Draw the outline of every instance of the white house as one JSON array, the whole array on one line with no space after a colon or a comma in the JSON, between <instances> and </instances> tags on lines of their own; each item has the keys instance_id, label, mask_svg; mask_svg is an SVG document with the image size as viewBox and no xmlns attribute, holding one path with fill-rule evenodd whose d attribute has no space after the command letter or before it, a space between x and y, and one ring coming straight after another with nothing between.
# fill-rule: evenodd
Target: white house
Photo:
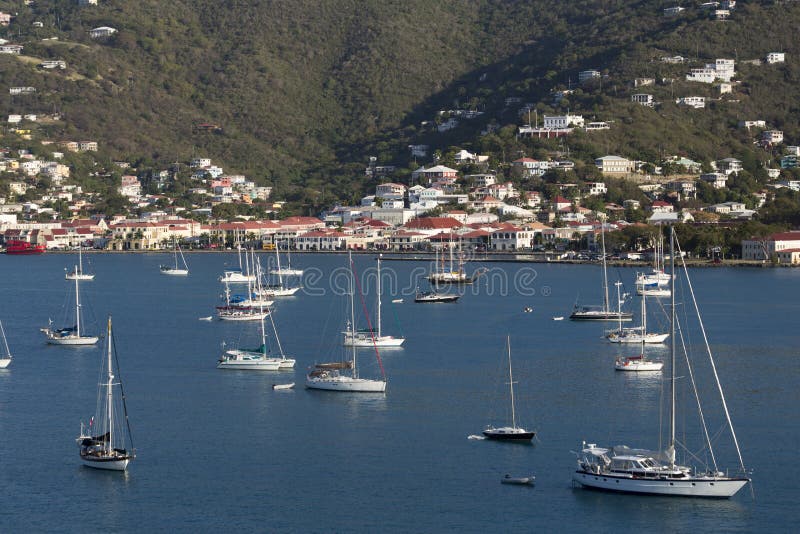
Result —
<instances>
[{"instance_id":1,"label":"white house","mask_svg":"<svg viewBox=\"0 0 800 534\"><path fill-rule=\"evenodd\" d=\"M587 70L585 71L581 71L578 75L578 79L579 83L583 83L591 80L596 79L601 77L601 73L596 70Z\"/></svg>"},{"instance_id":2,"label":"white house","mask_svg":"<svg viewBox=\"0 0 800 534\"><path fill-rule=\"evenodd\" d=\"M685 8L680 6L673 6L675 7L671 7L665 8L663 10L664 16L670 17L672 16L676 16L685 11Z\"/></svg>"},{"instance_id":3,"label":"white house","mask_svg":"<svg viewBox=\"0 0 800 534\"><path fill-rule=\"evenodd\" d=\"M591 182L587 184L589 188L587 192L588 196L596 196L603 195L607 193L607 187L605 183L601 182Z\"/></svg>"},{"instance_id":4,"label":"white house","mask_svg":"<svg viewBox=\"0 0 800 534\"><path fill-rule=\"evenodd\" d=\"M762 132L762 142L769 144L778 144L782 143L784 139L784 135L783 131L773 130L769 130Z\"/></svg>"},{"instance_id":5,"label":"white house","mask_svg":"<svg viewBox=\"0 0 800 534\"><path fill-rule=\"evenodd\" d=\"M771 52L766 55L766 61L768 64L783 63L785 62L785 53L781 52Z\"/></svg>"},{"instance_id":6,"label":"white house","mask_svg":"<svg viewBox=\"0 0 800 534\"><path fill-rule=\"evenodd\" d=\"M653 95L649 94L633 94L631 97L632 102L638 103L638 104L649 107L653 107L655 103Z\"/></svg>"},{"instance_id":7,"label":"white house","mask_svg":"<svg viewBox=\"0 0 800 534\"><path fill-rule=\"evenodd\" d=\"M377 197L385 199L403 199L407 189L405 185L396 183L384 183L376 186L375 195Z\"/></svg>"},{"instance_id":8,"label":"white house","mask_svg":"<svg viewBox=\"0 0 800 534\"><path fill-rule=\"evenodd\" d=\"M715 164L717 170L723 172L727 175L739 172L743 170L742 162L740 160L733 158L725 158L725 159L716 161Z\"/></svg>"},{"instance_id":9,"label":"white house","mask_svg":"<svg viewBox=\"0 0 800 534\"><path fill-rule=\"evenodd\" d=\"M720 172L714 172L710 173L705 173L700 175L700 180L708 183L716 189L721 189L725 187L728 179L728 175L724 173Z\"/></svg>"},{"instance_id":10,"label":"white house","mask_svg":"<svg viewBox=\"0 0 800 534\"><path fill-rule=\"evenodd\" d=\"M619 156L613 155L608 155L595 160L595 164L603 174L628 174L636 171L636 167L635 162Z\"/></svg>"},{"instance_id":11,"label":"white house","mask_svg":"<svg viewBox=\"0 0 800 534\"><path fill-rule=\"evenodd\" d=\"M107 38L113 36L117 31L116 29L111 27L105 26L94 28L88 31L90 38L94 39L98 39Z\"/></svg>"},{"instance_id":12,"label":"white house","mask_svg":"<svg viewBox=\"0 0 800 534\"><path fill-rule=\"evenodd\" d=\"M657 200L659 201L654 201L651 205L650 210L653 214L662 213L670 213L674 212L674 206L668 202Z\"/></svg>"},{"instance_id":13,"label":"white house","mask_svg":"<svg viewBox=\"0 0 800 534\"><path fill-rule=\"evenodd\" d=\"M544 115L543 126L546 129L562 129L572 127L584 127L584 118L580 115L568 115L570 114L562 116L552 116Z\"/></svg>"},{"instance_id":14,"label":"white house","mask_svg":"<svg viewBox=\"0 0 800 534\"><path fill-rule=\"evenodd\" d=\"M497 251L515 250L522 249L529 249L532 245L533 233L529 230L519 228L512 226L507 227L493 231L490 235L490 249Z\"/></svg>"},{"instance_id":15,"label":"white house","mask_svg":"<svg viewBox=\"0 0 800 534\"><path fill-rule=\"evenodd\" d=\"M742 240L742 259L749 260L769 260L774 255L782 251L793 249L800 249L800 232L796 231L792 232L787 232L777 233L763 239Z\"/></svg>"},{"instance_id":16,"label":"white house","mask_svg":"<svg viewBox=\"0 0 800 534\"><path fill-rule=\"evenodd\" d=\"M691 73L686 75L686 81L691 81L710 84L716 81L717 77L716 70L711 68L694 68L689 72Z\"/></svg>"},{"instance_id":17,"label":"white house","mask_svg":"<svg viewBox=\"0 0 800 534\"><path fill-rule=\"evenodd\" d=\"M697 109L705 108L705 97L695 96L688 97L683 97L675 101L677 105L683 105Z\"/></svg>"}]
</instances>

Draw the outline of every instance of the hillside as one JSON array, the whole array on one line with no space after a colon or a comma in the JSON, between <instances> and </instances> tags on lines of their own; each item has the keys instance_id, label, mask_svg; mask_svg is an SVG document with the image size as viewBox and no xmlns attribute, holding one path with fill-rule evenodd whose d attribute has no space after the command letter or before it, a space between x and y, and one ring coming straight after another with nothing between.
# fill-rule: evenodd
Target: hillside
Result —
<instances>
[{"instance_id":1,"label":"hillside","mask_svg":"<svg viewBox=\"0 0 800 534\"><path fill-rule=\"evenodd\" d=\"M798 2L740 2L728 21L712 21L710 13L692 6L679 16L666 18L661 10L673 4L660 1L560 0L509 1L463 0L445 3L418 1L281 0L266 2L220 1L101 1L99 6L80 7L74 2L40 0L29 6L0 1L0 11L18 14L0 34L25 48L21 56L0 54L3 93L11 86L36 86L37 94L2 98L0 113L61 113L62 120L38 126L37 139L95 139L101 142L100 158L127 160L139 168L156 167L207 155L230 172L246 173L261 183L277 186L275 194L314 209L337 197L346 201L365 191L363 171L369 155L404 171L427 161L412 161L407 145L426 144L445 153L458 146L490 154L494 167L521 154L535 155L568 148L573 159L587 161L610 152L652 162L673 153L704 161L735 155L753 172L773 155L753 146L753 134L736 127L738 121L760 119L785 132L789 144L800 144L799 85L800 43L792 37L800 19ZM515 126L528 120L517 113L520 104L505 105L510 96L535 105L538 114L571 112L613 123L612 130L572 136L565 142L515 139ZM688 69L720 57L738 59L735 92L719 100L711 85L683 81ZM443 134L430 127L439 109L482 110L483 115ZM742 63L774 51L786 52L786 64L757 66ZM676 97L693 95L712 99L704 111L675 106ZM631 93L650 92L661 105L651 109L630 102ZM113 26L119 33L107 40L90 40L87 30L100 26ZM577 72L592 68L604 74L597 83L577 86ZM40 59L64 59L67 69L47 72L36 67ZM633 88L633 78L652 77L659 81L645 91ZM578 89L556 105L552 103L552 89ZM683 55L689 62L674 66L658 60L664 56ZM492 135L478 134L490 123L499 127ZM216 125L216 129L197 128L202 124Z\"/></svg>"}]
</instances>

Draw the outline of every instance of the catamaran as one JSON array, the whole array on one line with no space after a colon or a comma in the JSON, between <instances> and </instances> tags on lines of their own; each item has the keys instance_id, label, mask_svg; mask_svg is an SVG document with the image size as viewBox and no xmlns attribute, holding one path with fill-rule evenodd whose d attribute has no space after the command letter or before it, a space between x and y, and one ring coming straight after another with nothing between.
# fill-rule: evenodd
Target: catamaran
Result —
<instances>
[{"instance_id":1,"label":"catamaran","mask_svg":"<svg viewBox=\"0 0 800 534\"><path fill-rule=\"evenodd\" d=\"M514 385L511 362L510 336L507 336L507 343L508 372L510 393L511 419L511 425L500 427L488 426L482 433L487 439L494 440L519 442L524 441L531 441L536 432L527 430L521 427L517 426L514 396Z\"/></svg>"},{"instance_id":2,"label":"catamaran","mask_svg":"<svg viewBox=\"0 0 800 534\"><path fill-rule=\"evenodd\" d=\"M313 389L343 392L386 392L387 380L377 345L374 346L377 361L381 370L382 379L370 379L360 377L357 362L357 351L355 345L351 345L351 354L349 360L338 362L316 364L306 377L306 388ZM349 257L350 269L350 325L355 323L355 306L354 297L356 281L355 267L350 253Z\"/></svg>"},{"instance_id":3,"label":"catamaran","mask_svg":"<svg viewBox=\"0 0 800 534\"><path fill-rule=\"evenodd\" d=\"M738 458L737 474L730 474L720 469L712 442L718 441L722 431L709 433L707 420L712 416L707 408L703 408L696 381L698 369L686 353L687 372L682 377L678 376L676 350L679 343L676 339L675 274L674 252L676 240L674 229L670 228L671 274L671 283L670 342L671 348L669 386L668 434L666 446L663 450L632 449L625 446L601 447L594 443L583 442L578 458L578 468L573 474L573 482L583 487L618 492L669 496L730 498L749 482L736 435L716 368L685 263L683 267L686 283L694 305L709 361L709 372L713 376L726 424ZM686 450L688 456L700 465L705 457L707 464L696 467L677 464L676 446L687 447L687 438L676 439L676 426L678 419L677 386L680 377L681 382L694 390L694 395L686 394L697 403L703 444L698 452ZM684 332L680 332L681 344L685 349Z\"/></svg>"},{"instance_id":4,"label":"catamaran","mask_svg":"<svg viewBox=\"0 0 800 534\"><path fill-rule=\"evenodd\" d=\"M81 421L81 431L77 440L80 457L84 465L97 469L125 471L128 465L135 457L135 450L133 446L124 392L121 378L116 376L113 364L117 361L117 376L119 373L119 368L115 345L113 340L111 316L107 325L106 348L103 359L103 369L106 379L98 384L97 412L90 420L88 428ZM118 394L114 394L115 389L119 390Z\"/></svg>"},{"instance_id":5,"label":"catamaran","mask_svg":"<svg viewBox=\"0 0 800 534\"><path fill-rule=\"evenodd\" d=\"M82 305L80 299L79 287L80 279L74 277L75 285L75 322L73 326L65 327L55 330L52 329L52 320L48 320L48 327L39 329L45 334L48 344L78 346L93 345L97 343L99 339L97 336L86 336L82 330Z\"/></svg>"},{"instance_id":6,"label":"catamaran","mask_svg":"<svg viewBox=\"0 0 800 534\"><path fill-rule=\"evenodd\" d=\"M366 330L355 330L354 323L350 323L344 333L344 346L369 347L375 346L382 347L400 347L405 340L403 337L396 337L389 335L383 335L381 327L381 261L382 255L378 255L377 262L377 270L376 291L377 295L376 316L376 331Z\"/></svg>"},{"instance_id":7,"label":"catamaran","mask_svg":"<svg viewBox=\"0 0 800 534\"><path fill-rule=\"evenodd\" d=\"M189 274L188 266L176 240L173 239L174 257L174 266L164 265L159 266L162 274L170 275L185 276ZM183 266L179 265L178 255Z\"/></svg>"},{"instance_id":8,"label":"catamaran","mask_svg":"<svg viewBox=\"0 0 800 534\"><path fill-rule=\"evenodd\" d=\"M78 246L78 252L79 260L78 264L73 271L68 271L65 275L65 279L70 280L83 280L90 281L94 279L95 275L93 274L85 273L83 268L82 261L82 246Z\"/></svg>"}]
</instances>

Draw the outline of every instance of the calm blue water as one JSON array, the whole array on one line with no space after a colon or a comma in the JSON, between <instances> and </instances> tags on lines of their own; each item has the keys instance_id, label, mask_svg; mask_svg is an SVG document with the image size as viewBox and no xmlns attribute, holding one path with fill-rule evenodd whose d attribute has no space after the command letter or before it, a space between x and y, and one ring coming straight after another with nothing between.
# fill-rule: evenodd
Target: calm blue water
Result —
<instances>
[{"instance_id":1,"label":"calm blue water","mask_svg":"<svg viewBox=\"0 0 800 534\"><path fill-rule=\"evenodd\" d=\"M212 313L222 288L216 279L234 255L188 254L191 275L185 279L159 275L158 264L171 260L167 254L105 255L83 257L97 279L81 285L94 332L111 312L138 456L126 476L81 467L74 438L94 409L100 350L47 346L38 330L51 317L60 325L70 283L63 280L63 269L75 262L70 256L0 257L0 313L15 360L0 377L0 485L5 491L1 530L77 530L88 524L99 530L264 531L483 531L502 521L503 530L639 531L653 528L674 531L788 531L796 518L796 447L800 439L797 298L800 293L800 270L700 269L692 273L747 466L753 470L755 501L747 490L726 502L612 495L571 488L574 455L582 438L599 443L657 447L661 386L659 380L613 372L614 356L636 350L602 343L602 325L572 323L566 319L574 301L599 302L600 272L593 266L491 264L494 273L453 305L416 305L407 293L402 304L390 303L404 290L413 292L412 270L428 268L421 262L385 262L384 331L408 336L404 349L382 352L390 386L385 396L314 392L300 388L307 364L340 358L339 337L346 300L328 289L329 273L345 266L345 256L296 255L296 266L318 268L324 276L307 275L307 294L279 301L275 318L286 352L298 358L298 370L282 374L216 370L221 341L250 344L258 339L258 325L197 321ZM505 422L505 335L511 335L519 420L539 431L533 447L467 440L488 424ZM504 473L537 475L535 488L500 485ZM359 352L365 375L379 372L370 350ZM631 289L634 271L613 269L610 278L621 276ZM721 446L721 464L735 466L729 447ZM272 383L297 382L296 390L275 392ZM375 266L372 256L355 259L360 270ZM375 287L367 281L367 305L372 307ZM504 292L502 273L511 281Z\"/></svg>"}]
</instances>

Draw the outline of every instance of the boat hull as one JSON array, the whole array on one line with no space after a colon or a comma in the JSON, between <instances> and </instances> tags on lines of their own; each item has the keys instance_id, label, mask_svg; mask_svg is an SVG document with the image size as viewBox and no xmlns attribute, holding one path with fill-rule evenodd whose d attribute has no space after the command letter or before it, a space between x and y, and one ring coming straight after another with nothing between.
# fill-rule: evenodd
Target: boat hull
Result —
<instances>
[{"instance_id":1,"label":"boat hull","mask_svg":"<svg viewBox=\"0 0 800 534\"><path fill-rule=\"evenodd\" d=\"M628 475L597 474L581 470L577 470L573 475L573 482L587 488L608 491L649 495L675 496L709 498L730 498L749 482L748 478L706 477L691 477L678 480L672 479L634 478Z\"/></svg>"},{"instance_id":2,"label":"boat hull","mask_svg":"<svg viewBox=\"0 0 800 534\"><path fill-rule=\"evenodd\" d=\"M225 360L218 363L217 368L221 369L240 370L274 371L280 370L280 362L268 360L266 361L239 361Z\"/></svg>"},{"instance_id":3,"label":"boat hull","mask_svg":"<svg viewBox=\"0 0 800 534\"><path fill-rule=\"evenodd\" d=\"M322 377L324 378L310 377L306 377L306 387L310 389L345 392L375 392L380 393L385 392L387 383L385 381L368 379L354 378L346 376L337 376L333 377Z\"/></svg>"},{"instance_id":4,"label":"boat hull","mask_svg":"<svg viewBox=\"0 0 800 534\"><path fill-rule=\"evenodd\" d=\"M81 457L82 462L85 466L96 469L116 471L125 471L131 460L131 457L117 458L101 458L82 454Z\"/></svg>"},{"instance_id":5,"label":"boat hull","mask_svg":"<svg viewBox=\"0 0 800 534\"><path fill-rule=\"evenodd\" d=\"M640 344L643 342L647 344L663 344L669 336L667 332L666 334L646 334L644 337L638 334L626 335L611 335L606 338L613 343L623 343Z\"/></svg>"},{"instance_id":6,"label":"boat hull","mask_svg":"<svg viewBox=\"0 0 800 534\"><path fill-rule=\"evenodd\" d=\"M55 345L76 346L82 346L93 345L98 342L99 338L95 336L75 336L69 337L48 337L47 342L49 344Z\"/></svg>"},{"instance_id":7,"label":"boat hull","mask_svg":"<svg viewBox=\"0 0 800 534\"><path fill-rule=\"evenodd\" d=\"M11 362L12 359L10 358L0 358L0 369L3 369L8 367Z\"/></svg>"},{"instance_id":8,"label":"boat hull","mask_svg":"<svg viewBox=\"0 0 800 534\"><path fill-rule=\"evenodd\" d=\"M615 370L619 371L634 372L661 371L664 365L663 362L645 360L647 361L624 359L618 359L615 363Z\"/></svg>"},{"instance_id":9,"label":"boat hull","mask_svg":"<svg viewBox=\"0 0 800 534\"><path fill-rule=\"evenodd\" d=\"M161 274L176 276L187 276L189 273L188 269L161 268Z\"/></svg>"},{"instance_id":10,"label":"boat hull","mask_svg":"<svg viewBox=\"0 0 800 534\"><path fill-rule=\"evenodd\" d=\"M510 431L506 429L487 429L482 432L485 437L490 440L499 441L522 442L530 442L536 433L532 431Z\"/></svg>"},{"instance_id":11,"label":"boat hull","mask_svg":"<svg viewBox=\"0 0 800 534\"><path fill-rule=\"evenodd\" d=\"M632 313L602 312L582 312L578 311L572 313L569 318L575 321L632 321Z\"/></svg>"},{"instance_id":12,"label":"boat hull","mask_svg":"<svg viewBox=\"0 0 800 534\"><path fill-rule=\"evenodd\" d=\"M438 295L434 296L418 296L415 298L415 302L420 303L443 303L454 302L458 300L460 296L458 295Z\"/></svg>"},{"instance_id":13,"label":"boat hull","mask_svg":"<svg viewBox=\"0 0 800 534\"><path fill-rule=\"evenodd\" d=\"M346 335L344 341L344 346L367 347L371 347L375 346L384 348L389 347L399 347L404 343L405 339L403 338L395 338L392 336L376 336L374 340L370 337L358 337L354 338Z\"/></svg>"},{"instance_id":14,"label":"boat hull","mask_svg":"<svg viewBox=\"0 0 800 534\"><path fill-rule=\"evenodd\" d=\"M65 275L65 280L77 280L90 281L95 279L95 275L91 274L79 274L69 273Z\"/></svg>"}]
</instances>

